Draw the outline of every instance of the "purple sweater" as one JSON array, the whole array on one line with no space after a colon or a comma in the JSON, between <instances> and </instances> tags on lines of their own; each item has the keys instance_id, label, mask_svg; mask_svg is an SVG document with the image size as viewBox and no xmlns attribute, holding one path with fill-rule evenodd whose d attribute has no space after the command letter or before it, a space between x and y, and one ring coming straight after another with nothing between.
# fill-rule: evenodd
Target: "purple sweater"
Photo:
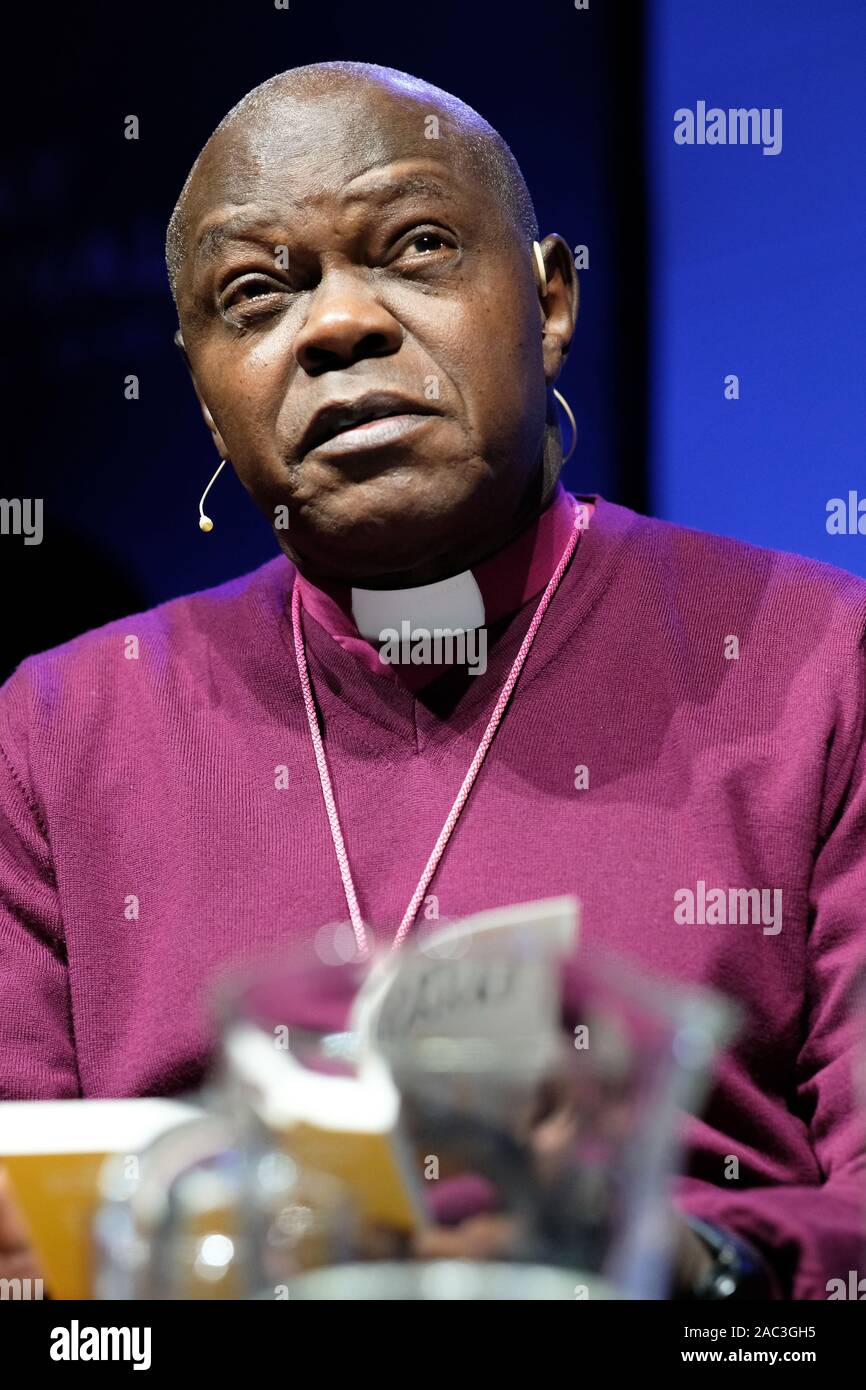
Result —
<instances>
[{"instance_id":1,"label":"purple sweater","mask_svg":"<svg viewBox=\"0 0 866 1390\"><path fill-rule=\"evenodd\" d=\"M865 1268L864 1121L853 1101L854 1034L849 997L866 954L866 789L863 739L865 582L825 566L671 526L601 501L541 628L503 723L431 887L444 920L500 904L574 892L584 903L584 938L665 976L711 985L742 1002L745 1030L720 1063L704 1117L693 1122L691 1165L677 1196L684 1209L746 1235L768 1255L786 1293L824 1299L828 1281ZM213 1044L201 1000L214 968L283 943L310 944L318 928L347 916L301 698L286 609L295 571L281 555L248 576L112 624L22 663L0 695L0 1096L17 1098L178 1094L201 1080ZM390 940L481 736L494 699L536 606L532 600L511 617L455 708L382 679L311 617L304 619L308 656L347 846L366 921ZM704 889L755 888L781 892L781 931L750 922L687 921L682 889L699 896ZM726 1156L739 1157L739 1179L726 1178Z\"/></svg>"}]
</instances>

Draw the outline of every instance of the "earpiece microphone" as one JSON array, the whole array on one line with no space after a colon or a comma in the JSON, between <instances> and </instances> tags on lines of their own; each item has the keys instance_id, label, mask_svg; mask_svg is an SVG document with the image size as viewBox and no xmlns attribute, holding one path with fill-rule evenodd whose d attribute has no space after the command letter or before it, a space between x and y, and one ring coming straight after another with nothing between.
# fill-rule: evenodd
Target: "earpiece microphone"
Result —
<instances>
[{"instance_id":1,"label":"earpiece microphone","mask_svg":"<svg viewBox=\"0 0 866 1390\"><path fill-rule=\"evenodd\" d=\"M219 475L228 460L223 459L204 491L200 500L199 507L199 527L204 532L210 532L213 528L214 523L211 518L206 515L203 510L203 504L209 492Z\"/></svg>"}]
</instances>

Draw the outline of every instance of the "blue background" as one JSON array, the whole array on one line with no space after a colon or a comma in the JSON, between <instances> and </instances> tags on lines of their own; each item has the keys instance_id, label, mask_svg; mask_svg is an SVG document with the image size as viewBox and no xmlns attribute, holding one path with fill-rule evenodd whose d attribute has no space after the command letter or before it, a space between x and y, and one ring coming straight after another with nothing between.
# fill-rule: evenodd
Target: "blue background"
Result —
<instances>
[{"instance_id":1,"label":"blue background","mask_svg":"<svg viewBox=\"0 0 866 1390\"><path fill-rule=\"evenodd\" d=\"M866 536L830 536L826 530L826 502L853 489L866 499L866 272L866 129L866 4L839 0L726 0L724 6L687 0L655 0L648 6L646 152L651 226L649 401L651 511L677 522L816 557L866 575ZM679 146L673 141L674 111L704 99L709 107L783 108L783 150L766 157L758 146ZM740 376L740 400L725 400L723 380L730 372Z\"/></svg>"}]
</instances>

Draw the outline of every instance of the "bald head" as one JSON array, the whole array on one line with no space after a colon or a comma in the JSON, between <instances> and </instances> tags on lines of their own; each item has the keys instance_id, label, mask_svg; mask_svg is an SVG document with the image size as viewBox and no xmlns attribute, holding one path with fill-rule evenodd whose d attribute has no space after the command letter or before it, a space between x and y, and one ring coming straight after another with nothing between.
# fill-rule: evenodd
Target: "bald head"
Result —
<instances>
[{"instance_id":1,"label":"bald head","mask_svg":"<svg viewBox=\"0 0 866 1390\"><path fill-rule=\"evenodd\" d=\"M246 186L276 166L275 148L305 156L313 139L325 164L357 147L366 151L371 147L370 114L389 126L387 158L393 158L395 146L408 156L438 151L495 203L515 236L528 245L539 234L533 203L517 161L498 132L473 109L445 91L402 72L377 65L349 62L330 62L293 68L270 78L244 96L222 119L193 165L176 204L167 229L166 260L172 293L178 299L177 282L189 251L189 237L196 215L205 200L218 201L222 185L230 201L244 202ZM323 123L305 121L305 113L325 103L331 115L327 135L334 149L323 149ZM303 205L304 190L296 189L293 194Z\"/></svg>"},{"instance_id":2,"label":"bald head","mask_svg":"<svg viewBox=\"0 0 866 1390\"><path fill-rule=\"evenodd\" d=\"M457 99L399 72L367 65L334 63L290 70L257 87L225 117L195 162L169 226L167 256L180 323L178 338L214 445L273 524L279 545L309 575L384 583L425 583L468 567L469 557L491 552L551 495L561 456L547 385L556 379L571 339L578 299L573 263L563 239L550 235L539 244L546 275L537 272L535 214L519 168L499 134Z\"/></svg>"}]
</instances>

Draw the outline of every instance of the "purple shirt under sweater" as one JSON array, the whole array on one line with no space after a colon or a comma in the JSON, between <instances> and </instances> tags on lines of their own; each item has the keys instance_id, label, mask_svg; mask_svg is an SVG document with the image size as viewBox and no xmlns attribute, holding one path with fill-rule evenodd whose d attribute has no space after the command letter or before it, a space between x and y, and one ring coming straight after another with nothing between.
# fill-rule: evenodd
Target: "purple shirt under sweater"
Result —
<instances>
[{"instance_id":1,"label":"purple shirt under sweater","mask_svg":"<svg viewBox=\"0 0 866 1390\"><path fill-rule=\"evenodd\" d=\"M671 526L600 500L538 635L511 704L431 887L444 920L493 906L571 892L583 901L583 938L661 975L712 986L741 1002L745 1028L721 1063L702 1119L692 1122L690 1174L678 1185L683 1208L747 1236L768 1256L785 1292L816 1299L866 1265L864 1121L853 1100L854 1035L850 997L866 955L866 789L863 739L865 582L826 566ZM248 576L112 624L22 663L0 695L0 1097L176 1095L201 1080L213 1045L201 994L214 969L286 943L309 948L318 929L347 915L299 687L288 610L295 570L281 555ZM372 669L308 614L304 624L311 675L361 910L379 938L391 940L481 736L494 701L536 606L535 597L493 627L485 675L450 674L415 693ZM682 891L700 886L780 891L782 928L677 920ZM576 789L576 767L588 768L589 786ZM727 1178L729 1155L739 1158L739 1178Z\"/></svg>"}]
</instances>

